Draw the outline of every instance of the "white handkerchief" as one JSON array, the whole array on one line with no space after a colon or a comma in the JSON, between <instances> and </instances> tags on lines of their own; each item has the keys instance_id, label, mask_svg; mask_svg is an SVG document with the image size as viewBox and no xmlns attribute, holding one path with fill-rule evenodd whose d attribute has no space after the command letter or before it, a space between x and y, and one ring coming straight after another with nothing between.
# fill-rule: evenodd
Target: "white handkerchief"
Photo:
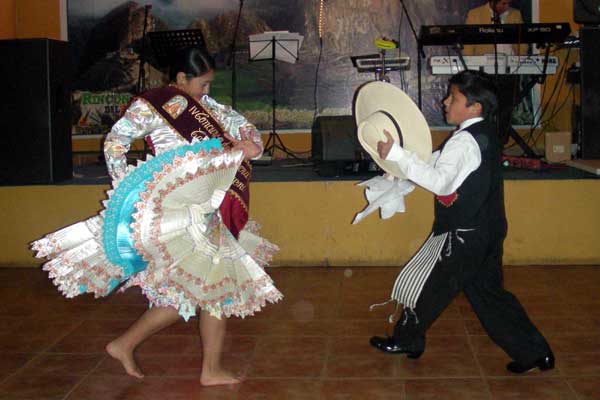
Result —
<instances>
[{"instance_id":1,"label":"white handkerchief","mask_svg":"<svg viewBox=\"0 0 600 400\"><path fill-rule=\"evenodd\" d=\"M366 197L369 204L359 213L355 217L352 223L356 224L375 211L380 209L380 214L382 219L386 219L391 218L396 212L405 212L405 207L404 196L413 191L415 186L413 183L407 180L398 180L393 177L389 176L378 176L358 184L360 186L366 187L365 192Z\"/></svg>"}]
</instances>

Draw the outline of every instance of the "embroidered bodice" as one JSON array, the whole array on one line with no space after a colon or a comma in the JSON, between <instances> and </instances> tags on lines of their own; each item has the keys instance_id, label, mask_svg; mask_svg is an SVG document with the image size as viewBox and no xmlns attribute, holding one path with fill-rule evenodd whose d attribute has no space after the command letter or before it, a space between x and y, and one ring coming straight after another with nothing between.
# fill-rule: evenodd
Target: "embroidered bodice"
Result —
<instances>
[{"instance_id":1,"label":"embroidered bodice","mask_svg":"<svg viewBox=\"0 0 600 400\"><path fill-rule=\"evenodd\" d=\"M126 155L134 141L150 136L156 155L188 143L186 139L177 133L145 100L138 98L128 108L122 118L117 121L107 135L104 145L104 153L108 171L113 180L122 178L127 169ZM223 105L208 96L203 96L201 102L219 121L223 126L228 134L239 140L247 139L252 141L263 148L261 137L255 126L244 117L229 106Z\"/></svg>"}]
</instances>

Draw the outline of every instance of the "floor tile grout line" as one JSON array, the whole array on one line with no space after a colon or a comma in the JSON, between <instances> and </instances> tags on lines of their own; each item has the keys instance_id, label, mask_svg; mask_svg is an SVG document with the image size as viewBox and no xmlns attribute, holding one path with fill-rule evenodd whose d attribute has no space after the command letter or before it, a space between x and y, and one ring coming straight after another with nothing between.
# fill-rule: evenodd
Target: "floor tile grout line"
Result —
<instances>
[{"instance_id":1,"label":"floor tile grout line","mask_svg":"<svg viewBox=\"0 0 600 400\"><path fill-rule=\"evenodd\" d=\"M8 380L14 376L18 375L21 371L32 365L36 361L44 356L53 353L48 353L48 350L62 340L76 328L83 321L80 321L76 324L70 330L66 331L62 336L58 336L56 340L52 342L41 350L42 351L31 353L10 353L13 354L34 354L36 355L29 360L19 368L17 368L14 372L7 375L4 379L0 380L0 387Z\"/></svg>"},{"instance_id":2,"label":"floor tile grout line","mask_svg":"<svg viewBox=\"0 0 600 400\"><path fill-rule=\"evenodd\" d=\"M483 366L482 366L477 353L475 352L475 348L472 340L471 335L467 334L467 342L472 355L478 367L480 372L481 378L485 386L487 395L489 399L492 399L492 395L490 386L486 375ZM466 330L466 324L465 327Z\"/></svg>"},{"instance_id":3,"label":"floor tile grout line","mask_svg":"<svg viewBox=\"0 0 600 400\"><path fill-rule=\"evenodd\" d=\"M567 379L564 379L564 381L567 386L573 395L576 400L580 400L580 398L580 397L577 392L572 386ZM583 399L581 399L581 400L585 400Z\"/></svg>"},{"instance_id":4,"label":"floor tile grout line","mask_svg":"<svg viewBox=\"0 0 600 400\"><path fill-rule=\"evenodd\" d=\"M250 374L252 371L258 350L259 343L259 339L255 339L257 340L254 340L254 345L251 354L249 358L249 362L247 365L247 371L245 371L246 375L245 374L246 379Z\"/></svg>"},{"instance_id":5,"label":"floor tile grout line","mask_svg":"<svg viewBox=\"0 0 600 400\"><path fill-rule=\"evenodd\" d=\"M332 335L322 335L325 339L325 345L326 353L323 359L323 363L319 377L319 383L320 389L322 389L324 380L327 376L329 364L329 362L332 358L333 339ZM334 320L338 320L342 309L343 297L342 299L343 291L344 279L349 279L346 275L347 267L341 275L339 280L336 285L336 293L335 316Z\"/></svg>"},{"instance_id":6,"label":"floor tile grout line","mask_svg":"<svg viewBox=\"0 0 600 400\"><path fill-rule=\"evenodd\" d=\"M62 400L67 400L70 395L89 377L93 374L93 373L101 364L106 358L108 356L104 355L105 356L101 357L94 367L90 369L87 374L80 379L71 389L71 390L66 393Z\"/></svg>"},{"instance_id":7,"label":"floor tile grout line","mask_svg":"<svg viewBox=\"0 0 600 400\"><path fill-rule=\"evenodd\" d=\"M326 345L325 343L326 352L325 356L323 359L323 364L319 378L320 386L322 387L324 379L328 376L327 375L329 368L329 363L332 358L331 355L332 357L333 338L329 337L326 337Z\"/></svg>"}]
</instances>

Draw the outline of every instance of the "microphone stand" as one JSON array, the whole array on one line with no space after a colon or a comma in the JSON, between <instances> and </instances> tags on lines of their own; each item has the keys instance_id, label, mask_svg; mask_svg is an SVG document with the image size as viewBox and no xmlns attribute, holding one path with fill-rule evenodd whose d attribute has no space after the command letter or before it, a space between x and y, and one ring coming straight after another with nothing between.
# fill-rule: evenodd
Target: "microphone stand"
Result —
<instances>
[{"instance_id":1,"label":"microphone stand","mask_svg":"<svg viewBox=\"0 0 600 400\"><path fill-rule=\"evenodd\" d=\"M147 23L149 10L151 9L152 5L145 5L144 8L144 20L143 27L142 44L138 74L138 79L136 89L137 95L143 91L145 84L144 78L145 78L144 68L145 60L145 41L147 29Z\"/></svg>"},{"instance_id":2,"label":"microphone stand","mask_svg":"<svg viewBox=\"0 0 600 400\"><path fill-rule=\"evenodd\" d=\"M417 44L419 44L419 39L413 24L412 20L403 0L399 0L401 4L403 10L406 16L411 30ZM423 49L419 46L418 46L420 54L421 54L424 59L425 55ZM400 37L399 40L401 39Z\"/></svg>"},{"instance_id":3,"label":"microphone stand","mask_svg":"<svg viewBox=\"0 0 600 400\"><path fill-rule=\"evenodd\" d=\"M540 158L527 144L519 134L512 126L510 122L510 115L509 118L509 122L506 128L508 131L508 137L512 137L515 142L524 152L527 157L532 158ZM498 86L499 90L503 90L501 87L500 77L498 74L498 65L497 34L494 37L494 55L495 59L494 63L495 73L495 79ZM501 25L501 21L499 13L497 11L496 7L499 0L494 0L491 2L493 15L492 22L496 25ZM500 103L499 105L496 119L497 133L500 133L501 123L500 119L501 115L500 108ZM522 100L520 93L518 102ZM511 103L511 113L514 106ZM544 68L543 74L545 74L545 66ZM529 90L531 90L530 86Z\"/></svg>"},{"instance_id":4,"label":"microphone stand","mask_svg":"<svg viewBox=\"0 0 600 400\"><path fill-rule=\"evenodd\" d=\"M242 11L244 0L240 0L240 5L237 18L230 50L230 59L232 71L231 77L232 95L232 108L236 110L237 96L237 79L236 62L235 47L236 49L237 36L239 28Z\"/></svg>"},{"instance_id":5,"label":"microphone stand","mask_svg":"<svg viewBox=\"0 0 600 400\"><path fill-rule=\"evenodd\" d=\"M418 103L419 109L421 109L422 103L421 95L422 89L422 80L421 76L422 70L422 59L425 59L425 54L422 46L409 13L407 9L403 0L399 0L399 1L406 16L411 30L417 44L417 54L418 76ZM399 42L401 39L399 36Z\"/></svg>"},{"instance_id":6,"label":"microphone stand","mask_svg":"<svg viewBox=\"0 0 600 400\"><path fill-rule=\"evenodd\" d=\"M494 79L499 91L500 85L498 72L498 45L497 34L494 34ZM492 21L494 25L501 25L501 21L500 16L497 10L497 6L498 0L492 0L491 4L492 12ZM498 104L496 115L496 131L497 137L500 133L501 123L501 117L500 104Z\"/></svg>"},{"instance_id":7,"label":"microphone stand","mask_svg":"<svg viewBox=\"0 0 600 400\"><path fill-rule=\"evenodd\" d=\"M142 40L142 45L139 65L137 86L136 87L136 94L140 94L145 88L145 74L144 70L145 58L145 47L147 27L147 23L149 11L152 7L151 5L146 5L144 8L144 18ZM148 144L146 140L143 140L143 146L144 158L148 151Z\"/></svg>"},{"instance_id":8,"label":"microphone stand","mask_svg":"<svg viewBox=\"0 0 600 400\"><path fill-rule=\"evenodd\" d=\"M494 0L491 2L492 8L492 12L493 14L492 21L494 25L501 25L501 21L500 16L497 10L497 6L498 0ZM497 35L494 35L494 66L495 76L497 79L498 73L498 60L497 39Z\"/></svg>"}]
</instances>

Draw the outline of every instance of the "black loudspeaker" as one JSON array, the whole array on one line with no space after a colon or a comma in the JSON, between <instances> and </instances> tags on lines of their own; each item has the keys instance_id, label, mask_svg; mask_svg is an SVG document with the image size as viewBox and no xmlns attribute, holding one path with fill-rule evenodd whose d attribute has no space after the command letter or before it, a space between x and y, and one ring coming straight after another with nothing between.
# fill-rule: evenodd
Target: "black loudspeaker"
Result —
<instances>
[{"instance_id":1,"label":"black loudspeaker","mask_svg":"<svg viewBox=\"0 0 600 400\"><path fill-rule=\"evenodd\" d=\"M71 53L67 42L45 39L25 39L21 40L0 40L0 88L3 99L0 113L0 185L48 184L72 178L71 120L71 94L70 85L72 73Z\"/></svg>"},{"instance_id":2,"label":"black loudspeaker","mask_svg":"<svg viewBox=\"0 0 600 400\"><path fill-rule=\"evenodd\" d=\"M312 157L314 161L353 161L360 159L361 148L356 135L356 122L352 116L322 116L317 117L312 128Z\"/></svg>"},{"instance_id":3,"label":"black loudspeaker","mask_svg":"<svg viewBox=\"0 0 600 400\"><path fill-rule=\"evenodd\" d=\"M596 25L600 24L600 0L574 0L573 6L574 14L574 21L580 24L589 24Z\"/></svg>"},{"instance_id":4,"label":"black loudspeaker","mask_svg":"<svg viewBox=\"0 0 600 400\"><path fill-rule=\"evenodd\" d=\"M582 27L580 31L581 49L580 48L581 80L581 157L584 159L600 159L600 54L598 51L598 43L600 43L600 27Z\"/></svg>"}]
</instances>

